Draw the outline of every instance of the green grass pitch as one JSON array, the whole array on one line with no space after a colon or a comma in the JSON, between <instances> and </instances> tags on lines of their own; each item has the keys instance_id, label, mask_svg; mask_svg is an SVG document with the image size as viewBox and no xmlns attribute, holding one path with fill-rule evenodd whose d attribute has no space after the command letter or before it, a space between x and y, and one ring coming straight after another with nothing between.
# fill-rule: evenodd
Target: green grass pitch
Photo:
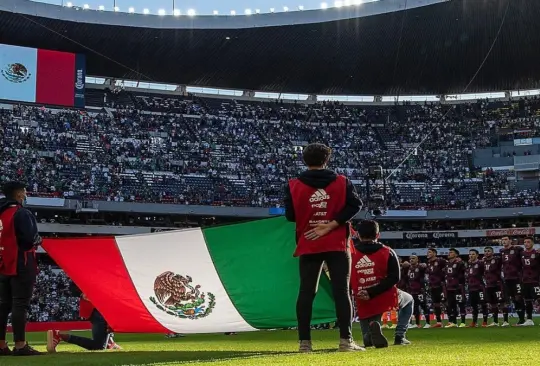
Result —
<instances>
[{"instance_id":1,"label":"green grass pitch","mask_svg":"<svg viewBox=\"0 0 540 366\"><path fill-rule=\"evenodd\" d=\"M319 366L334 365L406 366L419 365L470 365L475 366L486 365L517 365L536 366L540 365L540 326L524 328L432 329L413 329L408 331L408 338L414 343L409 346L391 346L387 349L369 349L365 352L357 353L339 353L335 351L337 347L338 333L334 330L313 331L313 340L316 352L309 354L297 354L296 331L265 331L227 336L221 334L203 335L189 335L185 338L167 339L162 335L116 334L116 340L124 349L119 351L87 352L76 347L62 343L58 348L58 354L35 357L0 357L0 365L49 366L86 365L105 366L120 365L141 366L145 365L166 366L187 364L192 365L315 365ZM28 343L45 352L45 333L30 333ZM360 330L356 325L354 331L356 338L361 339ZM393 341L393 330L385 330L385 334Z\"/></svg>"}]
</instances>

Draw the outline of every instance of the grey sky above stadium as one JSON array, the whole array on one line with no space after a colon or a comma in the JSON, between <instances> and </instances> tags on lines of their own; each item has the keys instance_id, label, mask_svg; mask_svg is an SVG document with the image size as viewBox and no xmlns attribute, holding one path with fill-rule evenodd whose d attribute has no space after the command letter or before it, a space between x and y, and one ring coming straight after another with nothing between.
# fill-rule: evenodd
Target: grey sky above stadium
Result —
<instances>
[{"instance_id":1,"label":"grey sky above stadium","mask_svg":"<svg viewBox=\"0 0 540 366\"><path fill-rule=\"evenodd\" d=\"M195 0L36 0L34 1L66 6L70 5L82 7L86 5L91 9L100 9L101 5L105 11L113 11L115 6L122 12L128 12L131 10L137 13L144 13L146 8L149 14L157 14L161 9L165 14L172 15L175 8L176 14L189 15L197 14L200 15L255 15L257 12L264 13L320 9L327 7L334 7L360 5L363 3L375 1L385 1L383 0L265 0L228 0L224 1L214 0L207 1Z\"/></svg>"}]
</instances>

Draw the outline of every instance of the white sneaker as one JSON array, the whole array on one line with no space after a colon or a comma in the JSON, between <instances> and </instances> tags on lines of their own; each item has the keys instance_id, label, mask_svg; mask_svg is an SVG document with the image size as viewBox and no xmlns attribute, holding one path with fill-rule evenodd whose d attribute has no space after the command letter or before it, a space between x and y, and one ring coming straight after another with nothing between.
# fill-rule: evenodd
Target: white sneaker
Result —
<instances>
[{"instance_id":1,"label":"white sneaker","mask_svg":"<svg viewBox=\"0 0 540 366\"><path fill-rule=\"evenodd\" d=\"M417 328L417 326L413 324L409 324L408 327L408 329L413 329Z\"/></svg>"},{"instance_id":2,"label":"white sneaker","mask_svg":"<svg viewBox=\"0 0 540 366\"><path fill-rule=\"evenodd\" d=\"M499 327L499 324L494 322L490 323L487 327Z\"/></svg>"},{"instance_id":3,"label":"white sneaker","mask_svg":"<svg viewBox=\"0 0 540 366\"><path fill-rule=\"evenodd\" d=\"M357 345L355 341L351 339L340 339L340 341L338 351L341 352L350 352L361 351L365 351L365 348L358 345Z\"/></svg>"},{"instance_id":4,"label":"white sneaker","mask_svg":"<svg viewBox=\"0 0 540 366\"><path fill-rule=\"evenodd\" d=\"M507 322L502 322L504 323L500 326L503 327L508 327L511 325Z\"/></svg>"},{"instance_id":5,"label":"white sneaker","mask_svg":"<svg viewBox=\"0 0 540 366\"><path fill-rule=\"evenodd\" d=\"M426 323L423 328L423 329L427 329L431 328L431 325Z\"/></svg>"},{"instance_id":6,"label":"white sneaker","mask_svg":"<svg viewBox=\"0 0 540 366\"><path fill-rule=\"evenodd\" d=\"M533 326L535 325L533 321L534 320L528 319L525 322L519 326Z\"/></svg>"},{"instance_id":7,"label":"white sneaker","mask_svg":"<svg viewBox=\"0 0 540 366\"><path fill-rule=\"evenodd\" d=\"M299 352L302 353L309 353L313 351L312 342L309 340L303 340L299 342Z\"/></svg>"}]
</instances>

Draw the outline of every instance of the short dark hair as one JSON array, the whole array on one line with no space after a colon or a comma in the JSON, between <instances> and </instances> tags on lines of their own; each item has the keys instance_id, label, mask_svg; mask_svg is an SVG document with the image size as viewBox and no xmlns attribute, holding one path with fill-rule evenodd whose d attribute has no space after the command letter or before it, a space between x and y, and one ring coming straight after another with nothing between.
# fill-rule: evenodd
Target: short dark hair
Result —
<instances>
[{"instance_id":1,"label":"short dark hair","mask_svg":"<svg viewBox=\"0 0 540 366\"><path fill-rule=\"evenodd\" d=\"M318 167L322 166L326 164L330 158L331 154L331 148L321 143L314 143L307 145L304 149L302 153L304 162L308 167Z\"/></svg>"},{"instance_id":2,"label":"short dark hair","mask_svg":"<svg viewBox=\"0 0 540 366\"><path fill-rule=\"evenodd\" d=\"M478 255L479 255L479 251L475 249L470 249L469 252L473 252Z\"/></svg>"},{"instance_id":3,"label":"short dark hair","mask_svg":"<svg viewBox=\"0 0 540 366\"><path fill-rule=\"evenodd\" d=\"M523 239L524 241L527 240L531 240L534 244L534 238L530 236L528 236Z\"/></svg>"},{"instance_id":4,"label":"short dark hair","mask_svg":"<svg viewBox=\"0 0 540 366\"><path fill-rule=\"evenodd\" d=\"M509 240L513 240L512 239L510 236L506 235L504 236L503 237L502 235L501 240L505 238L508 238Z\"/></svg>"},{"instance_id":5,"label":"short dark hair","mask_svg":"<svg viewBox=\"0 0 540 366\"><path fill-rule=\"evenodd\" d=\"M451 248L450 247L449 252L454 252L455 254L459 256L460 254L458 250L454 248Z\"/></svg>"},{"instance_id":6,"label":"short dark hair","mask_svg":"<svg viewBox=\"0 0 540 366\"><path fill-rule=\"evenodd\" d=\"M492 246L487 246L484 248L484 251L487 250L495 251L494 250Z\"/></svg>"},{"instance_id":7,"label":"short dark hair","mask_svg":"<svg viewBox=\"0 0 540 366\"><path fill-rule=\"evenodd\" d=\"M436 255L438 253L436 248L432 247L428 248L428 251L434 252Z\"/></svg>"},{"instance_id":8,"label":"short dark hair","mask_svg":"<svg viewBox=\"0 0 540 366\"><path fill-rule=\"evenodd\" d=\"M356 230L360 239L365 240L372 240L376 239L378 234L379 234L379 225L376 221L372 220L362 220L357 226L357 230Z\"/></svg>"},{"instance_id":9,"label":"short dark hair","mask_svg":"<svg viewBox=\"0 0 540 366\"><path fill-rule=\"evenodd\" d=\"M5 183L2 187L2 192L7 198L12 199L14 198L17 192L26 188L26 186L24 183L17 181L12 181Z\"/></svg>"}]
</instances>

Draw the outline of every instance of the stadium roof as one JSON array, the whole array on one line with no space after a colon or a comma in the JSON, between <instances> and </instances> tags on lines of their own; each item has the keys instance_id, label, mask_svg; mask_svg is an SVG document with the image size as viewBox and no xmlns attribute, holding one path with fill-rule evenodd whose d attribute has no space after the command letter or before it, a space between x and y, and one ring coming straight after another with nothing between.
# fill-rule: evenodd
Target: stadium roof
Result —
<instances>
[{"instance_id":1,"label":"stadium roof","mask_svg":"<svg viewBox=\"0 0 540 366\"><path fill-rule=\"evenodd\" d=\"M371 95L406 94L445 94L462 92L482 63L482 68L466 92L502 90L531 89L539 87L540 28L536 14L540 14L540 0L451 0L429 6L364 17L351 18L351 10L331 9L334 20L315 23L306 21L296 22L291 17L287 23L304 23L291 25L247 27L245 19L243 27L217 28L215 24L207 30L193 25L177 29L155 27L125 26L84 22L78 14L77 22L64 20L62 7L39 4L57 11L26 13L17 8L11 11L0 11L0 42L18 45L82 53L87 55L88 74L127 79L249 90L319 94L367 94ZM322 11L301 12L323 21ZM141 15L102 12L108 16L145 17ZM399 3L406 0L380 0ZM25 0L6 0L25 4ZM292 17L291 12L279 15ZM483 61L493 45L490 56Z\"/></svg>"}]
</instances>

